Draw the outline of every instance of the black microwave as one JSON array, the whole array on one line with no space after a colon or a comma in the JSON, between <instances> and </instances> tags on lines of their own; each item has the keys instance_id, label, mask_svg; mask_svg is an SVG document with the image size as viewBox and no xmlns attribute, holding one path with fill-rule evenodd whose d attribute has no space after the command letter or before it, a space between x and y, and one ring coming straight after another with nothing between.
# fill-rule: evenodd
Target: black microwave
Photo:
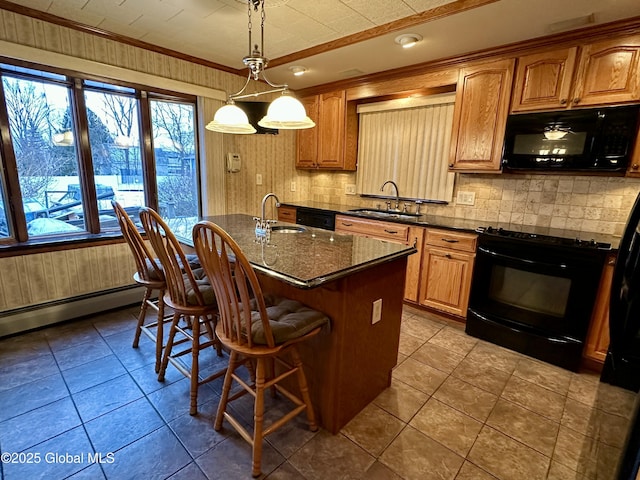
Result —
<instances>
[{"instance_id":1,"label":"black microwave","mask_svg":"<svg viewBox=\"0 0 640 480\"><path fill-rule=\"evenodd\" d=\"M503 168L507 171L520 171L617 172L626 171L638 131L638 117L640 105L613 107L510 115L507 120L503 157Z\"/></svg>"}]
</instances>

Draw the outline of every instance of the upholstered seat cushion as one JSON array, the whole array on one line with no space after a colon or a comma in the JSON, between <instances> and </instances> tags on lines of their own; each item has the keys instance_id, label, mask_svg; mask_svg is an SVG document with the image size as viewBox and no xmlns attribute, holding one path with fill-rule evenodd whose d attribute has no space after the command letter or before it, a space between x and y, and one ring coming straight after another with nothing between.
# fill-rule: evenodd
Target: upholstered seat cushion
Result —
<instances>
[{"instance_id":1,"label":"upholstered seat cushion","mask_svg":"<svg viewBox=\"0 0 640 480\"><path fill-rule=\"evenodd\" d=\"M192 271L198 288L204 300L205 305L216 305L216 300L215 293L207 277L206 276L203 268L197 268ZM190 305L199 305L195 291L190 287L187 292L187 303ZM190 285L185 273L185 285Z\"/></svg>"},{"instance_id":2,"label":"upholstered seat cushion","mask_svg":"<svg viewBox=\"0 0 640 480\"><path fill-rule=\"evenodd\" d=\"M164 280L164 276L161 271L159 273L148 258L146 262L149 273L150 280L160 281ZM201 264L196 254L187 254L186 259L191 269L196 269L201 268ZM160 261L157 259L153 259L157 264L157 266L161 269ZM179 264L182 261L178 258Z\"/></svg>"},{"instance_id":3,"label":"upholstered seat cushion","mask_svg":"<svg viewBox=\"0 0 640 480\"><path fill-rule=\"evenodd\" d=\"M314 310L298 301L272 295L264 295L270 325L276 345L298 338L323 325L329 321L329 318L321 312ZM252 303L252 339L257 344L267 344L262 323L258 312L256 311L255 300Z\"/></svg>"}]
</instances>

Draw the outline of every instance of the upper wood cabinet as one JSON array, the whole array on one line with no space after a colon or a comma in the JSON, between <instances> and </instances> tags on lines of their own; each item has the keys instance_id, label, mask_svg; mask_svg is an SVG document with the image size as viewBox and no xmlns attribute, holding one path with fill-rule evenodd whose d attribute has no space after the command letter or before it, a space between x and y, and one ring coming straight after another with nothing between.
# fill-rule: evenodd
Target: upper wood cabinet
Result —
<instances>
[{"instance_id":1,"label":"upper wood cabinet","mask_svg":"<svg viewBox=\"0 0 640 480\"><path fill-rule=\"evenodd\" d=\"M354 120L357 128L357 119L350 115L351 109L347 109L346 92L343 90L321 94L302 100L309 116L316 124L315 128L298 131L298 149L296 161L296 168L310 168L340 170L356 170L356 157L352 135ZM352 109L355 113L355 104Z\"/></svg>"},{"instance_id":2,"label":"upper wood cabinet","mask_svg":"<svg viewBox=\"0 0 640 480\"><path fill-rule=\"evenodd\" d=\"M451 148L449 169L456 171L497 172L501 166L501 157L506 121L508 113L515 60L509 59L486 63L461 69L458 78L451 143Z\"/></svg>"},{"instance_id":3,"label":"upper wood cabinet","mask_svg":"<svg viewBox=\"0 0 640 480\"><path fill-rule=\"evenodd\" d=\"M303 168L314 168L317 162L318 156L318 114L319 96L313 96L300 99L310 119L316 123L316 127L308 129L302 129L297 132L297 150L296 167Z\"/></svg>"},{"instance_id":4,"label":"upper wood cabinet","mask_svg":"<svg viewBox=\"0 0 640 480\"><path fill-rule=\"evenodd\" d=\"M632 154L626 174L626 176L631 177L640 177L640 131L636 134L636 139Z\"/></svg>"},{"instance_id":5,"label":"upper wood cabinet","mask_svg":"<svg viewBox=\"0 0 640 480\"><path fill-rule=\"evenodd\" d=\"M640 100L640 35L595 43L583 47L576 76L573 98L573 104L579 106L587 106L636 101Z\"/></svg>"},{"instance_id":6,"label":"upper wood cabinet","mask_svg":"<svg viewBox=\"0 0 640 480\"><path fill-rule=\"evenodd\" d=\"M512 106L513 112L594 106L640 101L640 36L632 36L588 44L581 47L566 48L525 56L519 58L515 77Z\"/></svg>"},{"instance_id":7,"label":"upper wood cabinet","mask_svg":"<svg viewBox=\"0 0 640 480\"><path fill-rule=\"evenodd\" d=\"M518 112L536 110L545 110L563 108L567 105L571 89L571 82L577 55L577 47L574 47L520 57L517 62L512 101L512 112Z\"/></svg>"}]
</instances>

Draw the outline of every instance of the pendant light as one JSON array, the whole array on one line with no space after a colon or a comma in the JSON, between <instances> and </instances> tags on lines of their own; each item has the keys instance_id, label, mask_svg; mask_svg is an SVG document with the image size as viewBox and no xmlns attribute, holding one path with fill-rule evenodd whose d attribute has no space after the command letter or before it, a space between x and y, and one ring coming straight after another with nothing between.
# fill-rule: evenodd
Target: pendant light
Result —
<instances>
[{"instance_id":1,"label":"pendant light","mask_svg":"<svg viewBox=\"0 0 640 480\"><path fill-rule=\"evenodd\" d=\"M259 126L266 128L287 129L302 129L314 127L315 123L308 117L302 103L290 94L287 84L281 85L272 83L266 76L265 71L268 61L264 54L264 23L265 19L264 0L247 0L248 10L249 54L243 58L243 63L248 67L249 71L246 82L239 92L229 95L226 105L217 110L213 120L205 127L210 130L223 133L244 134L251 134L256 132L255 128L251 125L245 112L235 104L234 100L281 92L281 96L274 100L268 107L267 115L258 122ZM259 49L257 44L252 47L252 10L256 12L260 11L261 19L261 44ZM274 89L266 91L248 94L243 94L251 79L257 81L261 78Z\"/></svg>"}]
</instances>

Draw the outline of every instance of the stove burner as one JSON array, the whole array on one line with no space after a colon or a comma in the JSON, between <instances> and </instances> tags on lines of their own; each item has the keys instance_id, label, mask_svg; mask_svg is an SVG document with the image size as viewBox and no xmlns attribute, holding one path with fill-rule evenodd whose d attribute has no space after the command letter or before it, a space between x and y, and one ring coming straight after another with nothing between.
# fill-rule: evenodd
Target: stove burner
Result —
<instances>
[{"instance_id":1,"label":"stove burner","mask_svg":"<svg viewBox=\"0 0 640 480\"><path fill-rule=\"evenodd\" d=\"M584 240L577 238L571 238L543 235L533 233L514 231L490 226L485 228L479 228L478 232L482 234L497 237L508 238L518 240L523 240L531 243L557 245L557 246L586 248L607 250L611 248L611 243L598 242L594 239Z\"/></svg>"}]
</instances>

